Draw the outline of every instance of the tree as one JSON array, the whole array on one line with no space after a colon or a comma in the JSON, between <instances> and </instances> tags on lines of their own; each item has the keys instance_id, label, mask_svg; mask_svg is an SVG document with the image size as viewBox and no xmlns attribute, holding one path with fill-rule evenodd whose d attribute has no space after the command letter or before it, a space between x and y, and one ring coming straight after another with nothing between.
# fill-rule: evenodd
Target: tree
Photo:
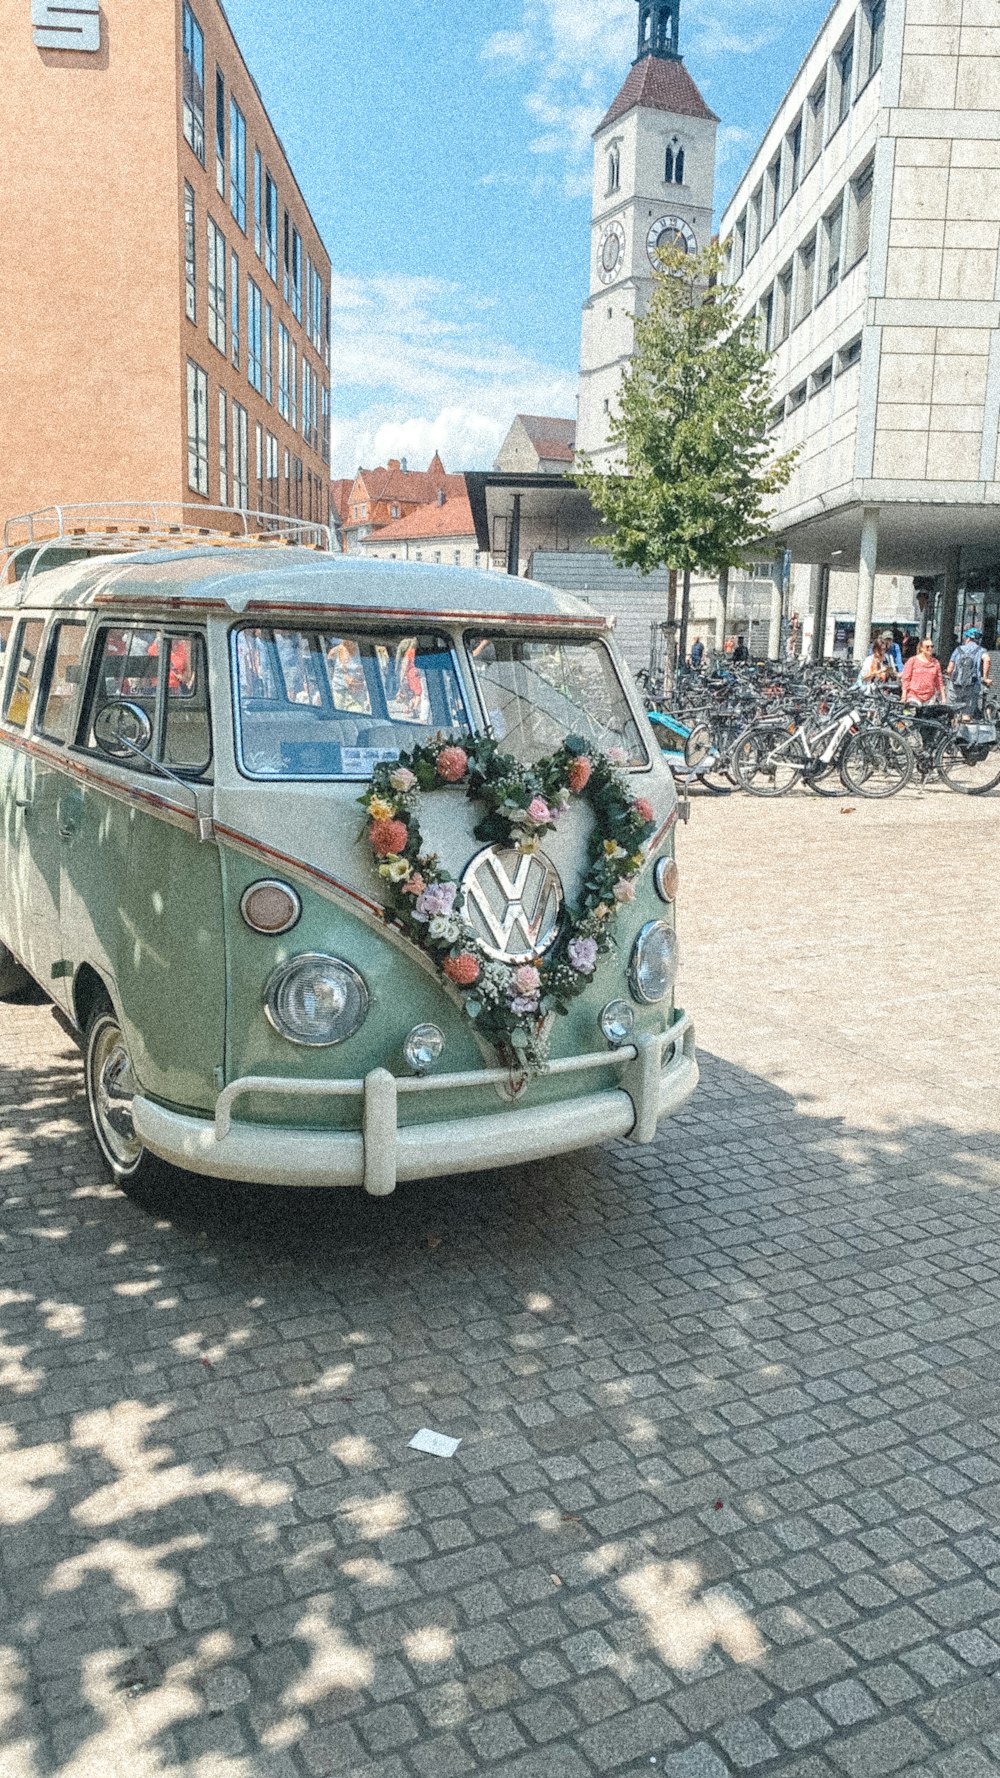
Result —
<instances>
[{"instance_id":1,"label":"tree","mask_svg":"<svg viewBox=\"0 0 1000 1778\"><path fill-rule=\"evenodd\" d=\"M622 468L603 475L586 460L576 478L609 526L610 534L597 540L621 566L636 566L645 574L663 566L682 573L700 569L717 575L744 563L752 546L768 533L768 502L788 483L797 453L775 457L766 435L771 399L768 352L759 343L757 317L738 318L738 288L719 283L724 251L714 244L695 256L674 248L662 250L649 312L636 326L636 352L623 380L619 410L611 425L610 438Z\"/></svg>"}]
</instances>

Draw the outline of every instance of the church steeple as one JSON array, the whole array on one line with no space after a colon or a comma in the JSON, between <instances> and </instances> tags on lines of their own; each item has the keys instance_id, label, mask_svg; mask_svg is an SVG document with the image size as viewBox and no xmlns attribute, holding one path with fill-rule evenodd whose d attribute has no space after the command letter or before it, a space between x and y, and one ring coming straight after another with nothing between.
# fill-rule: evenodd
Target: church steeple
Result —
<instances>
[{"instance_id":1,"label":"church steeple","mask_svg":"<svg viewBox=\"0 0 1000 1778\"><path fill-rule=\"evenodd\" d=\"M639 32L637 61L649 56L675 60L680 59L679 32L680 0L639 0Z\"/></svg>"}]
</instances>

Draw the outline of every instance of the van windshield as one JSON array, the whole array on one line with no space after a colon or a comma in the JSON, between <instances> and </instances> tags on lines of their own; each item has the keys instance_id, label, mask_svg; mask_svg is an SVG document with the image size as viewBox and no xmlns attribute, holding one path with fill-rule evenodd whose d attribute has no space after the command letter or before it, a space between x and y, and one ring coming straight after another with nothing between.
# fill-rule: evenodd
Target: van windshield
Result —
<instances>
[{"instance_id":1,"label":"van windshield","mask_svg":"<svg viewBox=\"0 0 1000 1778\"><path fill-rule=\"evenodd\" d=\"M610 653L600 640L519 638L471 636L467 642L480 692L495 738L521 761L530 764L555 751L568 736L575 734L606 754L622 755L622 763L634 768L647 767L650 761Z\"/></svg>"},{"instance_id":2,"label":"van windshield","mask_svg":"<svg viewBox=\"0 0 1000 1778\"><path fill-rule=\"evenodd\" d=\"M234 654L241 764L249 775L272 778L369 778L377 763L390 761L436 734L466 730L469 725L452 651L445 639L424 635L380 635L311 630L247 627L235 632Z\"/></svg>"}]
</instances>

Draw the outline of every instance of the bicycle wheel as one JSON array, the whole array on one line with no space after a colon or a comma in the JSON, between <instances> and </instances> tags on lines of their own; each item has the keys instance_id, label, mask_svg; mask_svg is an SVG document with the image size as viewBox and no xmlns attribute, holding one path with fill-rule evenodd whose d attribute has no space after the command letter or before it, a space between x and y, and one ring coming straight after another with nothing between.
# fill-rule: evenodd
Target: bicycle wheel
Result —
<instances>
[{"instance_id":1,"label":"bicycle wheel","mask_svg":"<svg viewBox=\"0 0 1000 1778\"><path fill-rule=\"evenodd\" d=\"M801 774L801 765L779 749L789 739L787 729L771 730L750 728L735 743L729 762L738 786L752 795L774 797L787 794L797 782Z\"/></svg>"},{"instance_id":2,"label":"bicycle wheel","mask_svg":"<svg viewBox=\"0 0 1000 1778\"><path fill-rule=\"evenodd\" d=\"M1000 784L1000 750L996 743L971 745L963 742L959 730L945 736L935 757L935 766L943 782L955 792L973 795L984 794Z\"/></svg>"},{"instance_id":3,"label":"bicycle wheel","mask_svg":"<svg viewBox=\"0 0 1000 1778\"><path fill-rule=\"evenodd\" d=\"M914 757L911 747L902 734L893 728L871 727L862 729L848 741L841 756L840 770L844 784L851 793L861 797L884 799L898 794L910 781L914 768Z\"/></svg>"}]
</instances>

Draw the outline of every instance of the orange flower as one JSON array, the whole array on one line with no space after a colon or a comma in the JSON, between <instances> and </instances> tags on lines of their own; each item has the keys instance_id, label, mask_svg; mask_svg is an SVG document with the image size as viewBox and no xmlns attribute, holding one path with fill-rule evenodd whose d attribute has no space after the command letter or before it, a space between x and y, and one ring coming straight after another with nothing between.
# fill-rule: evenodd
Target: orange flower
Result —
<instances>
[{"instance_id":1,"label":"orange flower","mask_svg":"<svg viewBox=\"0 0 1000 1778\"><path fill-rule=\"evenodd\" d=\"M471 953L462 953L457 956L446 958L442 966L444 974L452 981L462 987L470 987L478 980L480 973L480 966L476 958Z\"/></svg>"},{"instance_id":2,"label":"orange flower","mask_svg":"<svg viewBox=\"0 0 1000 1778\"><path fill-rule=\"evenodd\" d=\"M416 897L423 893L425 886L425 882L422 876L417 872L412 875L402 885L403 893Z\"/></svg>"},{"instance_id":3,"label":"orange flower","mask_svg":"<svg viewBox=\"0 0 1000 1778\"><path fill-rule=\"evenodd\" d=\"M567 778L569 789L575 794L580 794L585 789L589 782L592 774L592 764L589 758L582 756L574 759L568 771Z\"/></svg>"},{"instance_id":4,"label":"orange flower","mask_svg":"<svg viewBox=\"0 0 1000 1778\"><path fill-rule=\"evenodd\" d=\"M437 774L445 783L458 783L464 778L468 769L468 754L461 748L454 745L443 748L437 759Z\"/></svg>"},{"instance_id":5,"label":"orange flower","mask_svg":"<svg viewBox=\"0 0 1000 1778\"><path fill-rule=\"evenodd\" d=\"M373 850L378 857L385 857L399 855L404 851L409 837L406 824L398 820L391 819L374 821L369 831L369 837Z\"/></svg>"}]
</instances>

